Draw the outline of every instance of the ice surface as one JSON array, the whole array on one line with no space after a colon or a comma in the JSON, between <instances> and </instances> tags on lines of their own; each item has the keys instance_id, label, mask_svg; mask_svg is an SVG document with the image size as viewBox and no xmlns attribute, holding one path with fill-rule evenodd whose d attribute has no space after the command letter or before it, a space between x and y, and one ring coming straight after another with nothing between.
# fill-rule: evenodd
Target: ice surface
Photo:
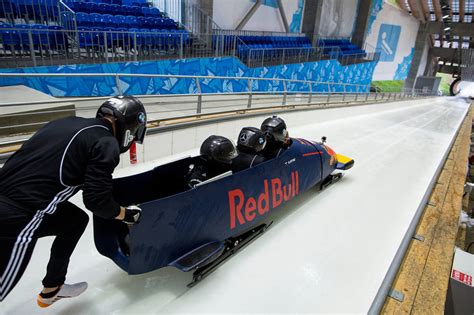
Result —
<instances>
[{"instance_id":1,"label":"ice surface","mask_svg":"<svg viewBox=\"0 0 474 315\"><path fill-rule=\"evenodd\" d=\"M290 130L292 136L318 140L323 135L327 136L329 144L335 151L356 159L355 165L342 180L322 193L310 191L284 206L285 217L260 238L222 266L197 286L188 290L186 286L192 276L170 268L138 276L129 276L120 270L113 262L97 253L93 241L91 223L80 241L71 261L67 282L89 281L89 289L79 298L60 302L45 310L37 308L35 300L48 258L51 238L39 240L28 268L17 286L0 306L0 314L83 314L238 313L353 312L362 313L367 312L434 173L468 108L468 104L453 98L442 98L435 101L427 100L412 106L397 105L391 110L332 121L315 125L310 122ZM165 160L160 160L137 168L142 170ZM79 194L71 200L82 206ZM119 170L120 175L131 172L131 168Z\"/></svg>"}]
</instances>

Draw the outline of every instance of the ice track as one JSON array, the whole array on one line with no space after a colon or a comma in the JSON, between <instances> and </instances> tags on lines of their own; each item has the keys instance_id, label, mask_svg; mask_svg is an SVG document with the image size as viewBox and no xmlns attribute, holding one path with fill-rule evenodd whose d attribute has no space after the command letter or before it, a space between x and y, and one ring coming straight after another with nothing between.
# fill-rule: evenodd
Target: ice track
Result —
<instances>
[{"instance_id":1,"label":"ice track","mask_svg":"<svg viewBox=\"0 0 474 315\"><path fill-rule=\"evenodd\" d=\"M431 180L468 109L468 104L461 100L452 98L420 100L417 104L398 103L382 111L314 124L310 122L297 126L289 126L291 136L319 140L324 134L328 139L328 145L337 151L355 159L355 165L340 182L319 194L316 189L293 200L284 206L285 217L280 220L265 234L192 289L187 289L186 285L191 279L191 275L169 268L138 276L129 276L120 270L113 262L97 253L93 242L91 221L72 258L67 282L89 281L89 289L80 298L59 302L45 311L36 306L35 297L39 290L46 265L52 238L42 239L38 242L29 266L20 282L0 306L0 314L105 314L218 313L281 313L310 312L367 313L398 248ZM147 168L171 159L167 157L144 165L119 170L116 174L121 175ZM81 196L77 195L71 200L82 207Z\"/></svg>"}]
</instances>

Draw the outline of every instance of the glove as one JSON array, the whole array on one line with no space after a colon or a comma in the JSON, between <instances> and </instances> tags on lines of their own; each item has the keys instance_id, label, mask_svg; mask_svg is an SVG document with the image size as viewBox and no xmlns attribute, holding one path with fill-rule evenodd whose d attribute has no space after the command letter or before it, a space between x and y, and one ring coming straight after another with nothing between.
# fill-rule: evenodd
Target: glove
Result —
<instances>
[{"instance_id":1,"label":"glove","mask_svg":"<svg viewBox=\"0 0 474 315\"><path fill-rule=\"evenodd\" d=\"M122 221L127 224L129 225L133 225L137 223L139 223L142 211L141 208L135 205L131 205L125 208L125 215L123 220Z\"/></svg>"}]
</instances>

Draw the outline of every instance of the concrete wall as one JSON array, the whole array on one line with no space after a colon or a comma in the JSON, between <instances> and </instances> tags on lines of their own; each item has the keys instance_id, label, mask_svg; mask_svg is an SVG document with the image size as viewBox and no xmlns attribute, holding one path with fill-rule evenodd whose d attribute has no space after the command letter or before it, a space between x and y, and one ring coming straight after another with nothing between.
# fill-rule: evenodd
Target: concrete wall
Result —
<instances>
[{"instance_id":1,"label":"concrete wall","mask_svg":"<svg viewBox=\"0 0 474 315\"><path fill-rule=\"evenodd\" d=\"M359 0L323 0L321 19L319 30L319 37L351 37L353 31L357 13Z\"/></svg>"},{"instance_id":2,"label":"concrete wall","mask_svg":"<svg viewBox=\"0 0 474 315\"><path fill-rule=\"evenodd\" d=\"M214 0L213 11L213 19L222 29L236 29L236 28L249 10L255 5L256 0ZM261 5L243 28L243 30L260 31L285 32L285 27L278 8L278 2L275 0L263 0ZM286 18L291 32L297 33L301 33L301 28L304 5L305 0L283 0L282 2Z\"/></svg>"}]
</instances>

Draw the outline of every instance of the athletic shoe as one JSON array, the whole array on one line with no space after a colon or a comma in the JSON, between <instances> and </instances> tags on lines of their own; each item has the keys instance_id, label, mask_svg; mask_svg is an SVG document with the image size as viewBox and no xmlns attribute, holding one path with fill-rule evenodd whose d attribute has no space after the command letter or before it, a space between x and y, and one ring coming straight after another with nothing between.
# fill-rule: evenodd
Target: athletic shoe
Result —
<instances>
[{"instance_id":1,"label":"athletic shoe","mask_svg":"<svg viewBox=\"0 0 474 315\"><path fill-rule=\"evenodd\" d=\"M40 293L37 298L37 302L38 306L44 308L48 307L54 303L64 298L71 298L76 297L83 293L87 289L88 285L87 282L82 282L74 284L68 285L70 284L64 284L56 290L52 292L44 294L45 293Z\"/></svg>"}]
</instances>

